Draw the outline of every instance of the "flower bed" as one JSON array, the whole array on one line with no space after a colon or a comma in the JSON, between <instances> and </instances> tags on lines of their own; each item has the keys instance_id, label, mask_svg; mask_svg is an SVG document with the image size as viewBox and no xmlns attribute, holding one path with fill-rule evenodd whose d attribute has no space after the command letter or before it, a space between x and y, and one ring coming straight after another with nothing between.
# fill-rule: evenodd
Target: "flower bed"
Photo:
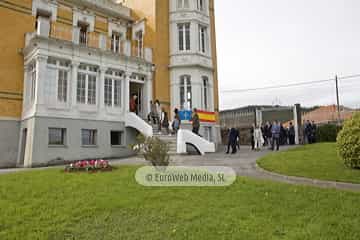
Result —
<instances>
[{"instance_id":1,"label":"flower bed","mask_svg":"<svg viewBox=\"0 0 360 240\"><path fill-rule=\"evenodd\" d=\"M77 161L66 166L65 168L65 172L88 172L107 171L111 171L113 168L107 160L101 160L87 160Z\"/></svg>"}]
</instances>

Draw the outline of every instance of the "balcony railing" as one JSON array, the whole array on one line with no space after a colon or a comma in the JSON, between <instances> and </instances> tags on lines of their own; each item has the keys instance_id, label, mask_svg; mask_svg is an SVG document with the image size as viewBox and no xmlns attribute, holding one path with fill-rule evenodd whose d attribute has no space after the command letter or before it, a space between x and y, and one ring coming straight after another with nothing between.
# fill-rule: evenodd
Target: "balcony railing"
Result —
<instances>
[{"instance_id":1,"label":"balcony railing","mask_svg":"<svg viewBox=\"0 0 360 240\"><path fill-rule=\"evenodd\" d=\"M27 46L31 39L38 35L45 37L72 42L75 44L86 46L92 48L96 48L101 49L105 51L110 51L122 55L130 57L135 57L143 59L148 62L152 62L152 48L143 48L140 52L135 41L127 40L121 40L117 49L119 51L114 51L114 48L112 47L111 38L104 34L99 33L95 32L81 32L79 27L70 26L53 22L50 26L50 22L48 20L46 21L42 18L37 21L39 21L38 26L42 29L38 29L36 32L27 34L26 37L26 44Z\"/></svg>"}]
</instances>

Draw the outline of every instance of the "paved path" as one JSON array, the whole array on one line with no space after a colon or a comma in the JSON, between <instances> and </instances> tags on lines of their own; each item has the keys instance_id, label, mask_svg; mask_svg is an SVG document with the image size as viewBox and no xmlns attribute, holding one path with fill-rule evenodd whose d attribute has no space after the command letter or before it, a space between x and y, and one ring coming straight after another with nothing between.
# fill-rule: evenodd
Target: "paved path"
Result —
<instances>
[{"instance_id":1,"label":"paved path","mask_svg":"<svg viewBox=\"0 0 360 240\"><path fill-rule=\"evenodd\" d=\"M225 166L233 168L239 176L243 176L266 180L269 180L299 185L307 185L325 188L332 188L344 190L360 191L360 184L343 183L298 177L286 176L264 170L257 166L256 160L271 152L268 150L263 150L259 152L250 151L249 147L244 146L239 153L232 155L227 155L222 152L220 153L207 154L204 156L193 156L187 155L177 156L179 155L172 156L172 161L171 165L180 166ZM111 162L116 165L144 165L148 164L142 157L134 157L126 159L114 160ZM4 169L0 170L0 174L3 174L21 171L26 171L30 169ZM283 150L288 149L288 147L281 149ZM41 169L47 169L46 167Z\"/></svg>"},{"instance_id":2,"label":"paved path","mask_svg":"<svg viewBox=\"0 0 360 240\"><path fill-rule=\"evenodd\" d=\"M287 176L267 171L261 168L256 164L256 160L272 151L266 150L259 152L250 151L249 147L242 147L241 152L233 155L227 155L223 153L206 154L205 156L191 156L187 155L179 156L172 156L172 161L171 165L182 166L225 166L233 168L239 176L243 176L266 180L289 183L290 184L314 186L324 188L332 188L344 190L360 191L360 184L345 183L311 179L307 178ZM146 161L140 158L132 158L130 159L113 161L115 164L124 165L141 165L148 164ZM281 150L290 149L286 147Z\"/></svg>"}]
</instances>

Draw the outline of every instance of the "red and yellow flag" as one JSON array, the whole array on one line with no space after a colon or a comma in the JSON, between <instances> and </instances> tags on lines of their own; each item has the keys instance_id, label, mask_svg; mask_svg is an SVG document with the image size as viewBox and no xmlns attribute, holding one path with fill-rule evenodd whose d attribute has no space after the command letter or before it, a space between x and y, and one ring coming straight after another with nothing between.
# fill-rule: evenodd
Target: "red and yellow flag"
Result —
<instances>
[{"instance_id":1,"label":"red and yellow flag","mask_svg":"<svg viewBox=\"0 0 360 240\"><path fill-rule=\"evenodd\" d=\"M199 110L197 110L198 115L201 122L207 122L212 123L216 122L215 112L210 112Z\"/></svg>"}]
</instances>

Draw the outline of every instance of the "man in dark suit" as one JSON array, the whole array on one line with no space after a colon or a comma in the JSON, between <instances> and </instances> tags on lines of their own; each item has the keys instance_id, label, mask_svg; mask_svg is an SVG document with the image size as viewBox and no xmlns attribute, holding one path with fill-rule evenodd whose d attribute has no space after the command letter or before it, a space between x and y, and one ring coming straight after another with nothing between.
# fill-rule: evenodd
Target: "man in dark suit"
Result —
<instances>
[{"instance_id":1,"label":"man in dark suit","mask_svg":"<svg viewBox=\"0 0 360 240\"><path fill-rule=\"evenodd\" d=\"M231 128L229 134L228 142L228 146L226 154L229 154L230 149L230 145L232 149L232 154L235 154L237 151L237 139L239 135L238 129L237 131L235 128Z\"/></svg>"}]
</instances>

